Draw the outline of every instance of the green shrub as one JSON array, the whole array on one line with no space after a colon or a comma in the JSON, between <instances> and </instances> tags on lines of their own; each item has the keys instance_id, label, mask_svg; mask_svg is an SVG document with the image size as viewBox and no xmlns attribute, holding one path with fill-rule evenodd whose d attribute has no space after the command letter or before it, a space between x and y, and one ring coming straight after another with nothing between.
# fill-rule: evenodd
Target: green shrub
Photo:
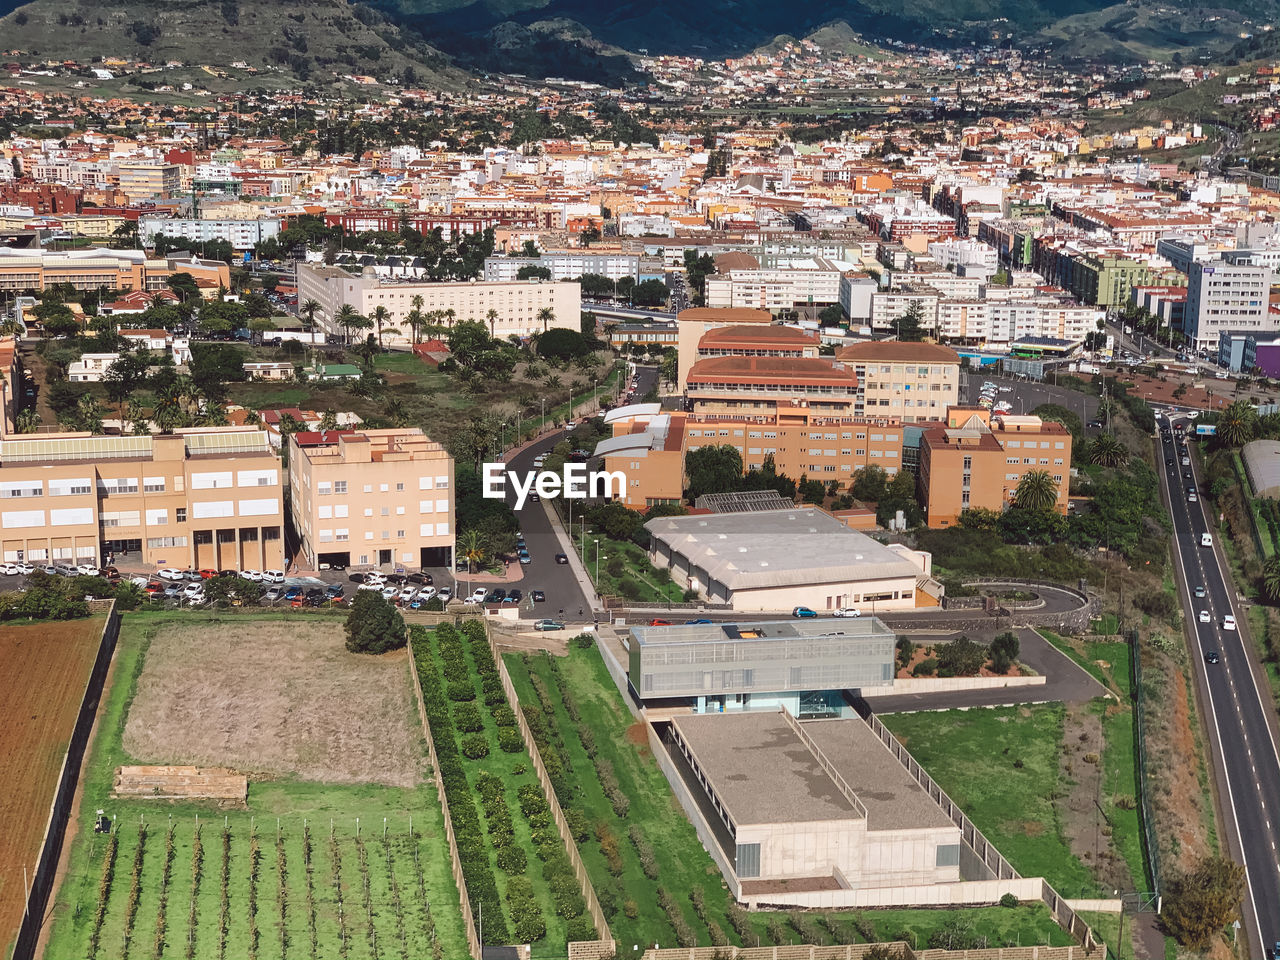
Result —
<instances>
[{"instance_id":1,"label":"green shrub","mask_svg":"<svg viewBox=\"0 0 1280 960\"><path fill-rule=\"evenodd\" d=\"M1000 906L1008 908L1014 908L1019 906L1020 902L1014 894L1010 893L1006 893L999 899Z\"/></svg>"},{"instance_id":2,"label":"green shrub","mask_svg":"<svg viewBox=\"0 0 1280 960\"><path fill-rule=\"evenodd\" d=\"M459 730L468 733L477 733L484 729L483 721L478 708L474 702L459 702L454 708L453 714L455 727Z\"/></svg>"},{"instance_id":3,"label":"green shrub","mask_svg":"<svg viewBox=\"0 0 1280 960\"><path fill-rule=\"evenodd\" d=\"M494 706L490 712L496 726L501 727L516 727L516 721L514 713L511 707L505 701Z\"/></svg>"},{"instance_id":4,"label":"green shrub","mask_svg":"<svg viewBox=\"0 0 1280 960\"><path fill-rule=\"evenodd\" d=\"M453 681L448 683L447 688L447 695L449 700L456 702L465 702L474 701L476 697L476 692L473 684L468 681Z\"/></svg>"},{"instance_id":5,"label":"green shrub","mask_svg":"<svg viewBox=\"0 0 1280 960\"><path fill-rule=\"evenodd\" d=\"M460 749L463 755L469 759L477 760L489 755L489 745L487 739L481 734L474 734L463 738L460 743Z\"/></svg>"},{"instance_id":6,"label":"green shrub","mask_svg":"<svg viewBox=\"0 0 1280 960\"><path fill-rule=\"evenodd\" d=\"M519 753L523 748L523 741L518 731L515 727L502 727L498 729L498 744L501 750L506 753Z\"/></svg>"},{"instance_id":7,"label":"green shrub","mask_svg":"<svg viewBox=\"0 0 1280 960\"><path fill-rule=\"evenodd\" d=\"M522 847L513 844L498 849L496 858L497 866L505 873L509 875L523 874L527 868L527 857Z\"/></svg>"},{"instance_id":8,"label":"green shrub","mask_svg":"<svg viewBox=\"0 0 1280 960\"><path fill-rule=\"evenodd\" d=\"M913 677L926 677L933 676L937 670L938 666L938 659L930 657L917 663L911 672Z\"/></svg>"}]
</instances>

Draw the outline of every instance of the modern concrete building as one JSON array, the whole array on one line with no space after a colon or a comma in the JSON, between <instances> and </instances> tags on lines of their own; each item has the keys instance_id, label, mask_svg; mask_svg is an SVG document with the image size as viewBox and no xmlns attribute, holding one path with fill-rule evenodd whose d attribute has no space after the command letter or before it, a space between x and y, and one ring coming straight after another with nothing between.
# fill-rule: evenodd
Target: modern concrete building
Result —
<instances>
[{"instance_id":1,"label":"modern concrete building","mask_svg":"<svg viewBox=\"0 0 1280 960\"><path fill-rule=\"evenodd\" d=\"M789 611L798 605L822 612L847 607L865 607L865 611L914 609L918 582L931 576L931 555L898 545L884 546L815 507L659 518L645 524L651 537L650 556L656 566L668 568L674 580L715 602L727 603L736 611Z\"/></svg>"},{"instance_id":2,"label":"modern concrete building","mask_svg":"<svg viewBox=\"0 0 1280 960\"><path fill-rule=\"evenodd\" d=\"M898 417L905 423L940 420L948 408L958 402L959 355L949 347L931 344L890 341L864 341L837 350L837 359L852 367L858 381L854 415Z\"/></svg>"},{"instance_id":3,"label":"modern concrete building","mask_svg":"<svg viewBox=\"0 0 1280 960\"><path fill-rule=\"evenodd\" d=\"M992 416L985 408L957 407L949 409L945 426L925 430L921 438L918 484L929 527L952 526L966 508L978 507L1000 511L1013 504L1018 485L1024 475L1036 469L1049 473L1057 487L1056 512L1066 515L1068 499L1068 477L1071 461L1072 436L1063 425L1033 416Z\"/></svg>"},{"instance_id":4,"label":"modern concrete building","mask_svg":"<svg viewBox=\"0 0 1280 960\"><path fill-rule=\"evenodd\" d=\"M116 170L120 190L128 196L131 202L154 199L165 199L178 193L181 188L181 168L178 164L149 161L130 161L117 163Z\"/></svg>"},{"instance_id":5,"label":"modern concrete building","mask_svg":"<svg viewBox=\"0 0 1280 960\"><path fill-rule=\"evenodd\" d=\"M1280 316L1270 314L1269 297L1272 274L1271 267L1229 263L1224 260L1192 263L1188 274L1187 295L1183 328L1195 350L1216 353L1220 333L1227 331L1258 334L1270 334L1280 331Z\"/></svg>"},{"instance_id":6,"label":"modern concrete building","mask_svg":"<svg viewBox=\"0 0 1280 960\"><path fill-rule=\"evenodd\" d=\"M368 270L358 276L336 267L300 264L298 268L298 302L314 299L322 306L316 320L330 333L341 333L333 320L343 305L349 305L358 313L368 318L380 306L387 309L392 324L403 325L386 327L385 343L407 342L410 332L404 322L419 296L422 300L422 312L451 311L455 321L474 321L490 326L492 335L500 339L510 336L527 337L548 328L580 329L581 289L578 283L566 281L458 282L396 282L382 280ZM546 325L540 315L544 309L550 310L553 318ZM490 325L488 312L494 311L497 317Z\"/></svg>"},{"instance_id":7,"label":"modern concrete building","mask_svg":"<svg viewBox=\"0 0 1280 960\"><path fill-rule=\"evenodd\" d=\"M586 251L548 252L538 257L489 257L484 262L484 280L488 282L515 281L520 269L527 266L540 267L550 271L552 281L575 280L583 275L594 274L615 281L628 278L639 283L640 256L636 254L608 253L594 253Z\"/></svg>"},{"instance_id":8,"label":"modern concrete building","mask_svg":"<svg viewBox=\"0 0 1280 960\"><path fill-rule=\"evenodd\" d=\"M0 497L5 500L0 522L4 561L57 562L100 562L106 553L140 555L145 562L164 566L224 569L283 567L283 514L280 463L262 430L230 427L189 429L170 435L136 437L71 434L24 436L0 441Z\"/></svg>"},{"instance_id":9,"label":"modern concrete building","mask_svg":"<svg viewBox=\"0 0 1280 960\"><path fill-rule=\"evenodd\" d=\"M664 730L667 752L686 792L692 796L712 836L704 837L736 900L786 903L786 894L955 883L960 880L962 841L960 829L860 718L800 722L785 710L717 716L673 716Z\"/></svg>"},{"instance_id":10,"label":"modern concrete building","mask_svg":"<svg viewBox=\"0 0 1280 960\"><path fill-rule=\"evenodd\" d=\"M678 338L677 345L677 388L682 391L686 385L688 372L698 358L698 347L703 337L708 331L722 327L748 324L754 327L764 327L775 323L772 314L764 310L737 308L718 308L702 307L683 310L678 314L677 321Z\"/></svg>"},{"instance_id":11,"label":"modern concrete building","mask_svg":"<svg viewBox=\"0 0 1280 960\"><path fill-rule=\"evenodd\" d=\"M226 240L236 250L251 250L256 244L279 235L282 228L280 219L274 217L249 220L171 218L155 216L142 216L138 220L139 237L144 245L151 247L157 235L180 238L199 243L217 240Z\"/></svg>"},{"instance_id":12,"label":"modern concrete building","mask_svg":"<svg viewBox=\"0 0 1280 960\"><path fill-rule=\"evenodd\" d=\"M302 560L314 570L328 564L406 568L446 566L452 569L455 537L454 508L454 461L443 447L414 428L293 433L289 439L289 477L293 526L302 540Z\"/></svg>"},{"instance_id":13,"label":"modern concrete building","mask_svg":"<svg viewBox=\"0 0 1280 960\"><path fill-rule=\"evenodd\" d=\"M43 290L59 284L69 284L78 290L161 290L170 275L183 272L191 274L198 283L212 292L220 286L230 287L229 265L223 262L176 256L150 260L142 251L87 248L60 252L0 247L0 291Z\"/></svg>"},{"instance_id":14,"label":"modern concrete building","mask_svg":"<svg viewBox=\"0 0 1280 960\"><path fill-rule=\"evenodd\" d=\"M871 616L851 619L793 619L770 621L631 627L630 632L628 677L634 695L649 710L692 710L695 714L785 709L802 718L853 715L843 692L893 685L895 634L879 620Z\"/></svg>"}]
</instances>

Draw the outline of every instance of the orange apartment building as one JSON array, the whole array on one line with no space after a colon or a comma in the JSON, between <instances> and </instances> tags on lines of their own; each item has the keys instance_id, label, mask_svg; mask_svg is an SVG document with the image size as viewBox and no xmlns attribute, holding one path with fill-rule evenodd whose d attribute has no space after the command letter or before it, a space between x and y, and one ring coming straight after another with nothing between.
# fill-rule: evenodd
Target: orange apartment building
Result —
<instances>
[{"instance_id":1,"label":"orange apartment building","mask_svg":"<svg viewBox=\"0 0 1280 960\"><path fill-rule=\"evenodd\" d=\"M836 358L850 365L858 379L858 391L854 411L857 415L895 417L906 423L941 421L947 409L958 404L960 359L956 351L943 345L892 341L866 341L844 347L837 351Z\"/></svg>"},{"instance_id":2,"label":"orange apartment building","mask_svg":"<svg viewBox=\"0 0 1280 960\"><path fill-rule=\"evenodd\" d=\"M167 278L176 273L189 273L201 288L212 293L219 287L230 287L230 268L225 262L182 256L152 259L140 251L93 248L57 252L40 249L23 250L0 247L0 289L9 291L42 290L61 284L69 284L77 290L90 291L100 289L154 291L164 289Z\"/></svg>"},{"instance_id":3,"label":"orange apartment building","mask_svg":"<svg viewBox=\"0 0 1280 960\"><path fill-rule=\"evenodd\" d=\"M630 509L645 511L658 504L679 504L683 496L685 427L687 416L684 412L662 412L659 403L630 405L613 409L605 415L605 425L612 429L613 436L597 444L594 455L603 458L605 471L621 471L627 478L626 490L621 502Z\"/></svg>"},{"instance_id":4,"label":"orange apartment building","mask_svg":"<svg viewBox=\"0 0 1280 960\"><path fill-rule=\"evenodd\" d=\"M1037 416L990 416L989 411L973 407L952 407L943 426L924 430L921 441L918 487L926 512L926 522L929 527L945 527L954 524L963 510L975 507L1001 511L1013 503L1018 483L1029 470L1047 470L1058 485L1057 512L1066 515L1072 447L1071 434L1061 424L1043 421Z\"/></svg>"},{"instance_id":5,"label":"orange apartment building","mask_svg":"<svg viewBox=\"0 0 1280 960\"><path fill-rule=\"evenodd\" d=\"M709 332L723 327L748 325L754 330L764 330L774 323L774 318L768 311L746 308L716 308L702 307L683 310L677 315L677 389L683 391L686 385L688 372L699 358L698 350L703 337Z\"/></svg>"},{"instance_id":6,"label":"orange apartment building","mask_svg":"<svg viewBox=\"0 0 1280 960\"><path fill-rule=\"evenodd\" d=\"M315 569L335 563L351 566L406 567L453 566L455 537L454 508L454 460L441 445L414 428L352 431L298 432L289 437L289 477L293 525L303 544L299 561Z\"/></svg>"},{"instance_id":7,"label":"orange apartment building","mask_svg":"<svg viewBox=\"0 0 1280 960\"><path fill-rule=\"evenodd\" d=\"M224 569L269 569L283 567L283 501L279 461L260 430L231 427L191 429L161 436L94 436L83 433L12 437L0 440L0 532L4 561L100 563L108 552L126 562L140 556L144 563L160 566Z\"/></svg>"}]
</instances>

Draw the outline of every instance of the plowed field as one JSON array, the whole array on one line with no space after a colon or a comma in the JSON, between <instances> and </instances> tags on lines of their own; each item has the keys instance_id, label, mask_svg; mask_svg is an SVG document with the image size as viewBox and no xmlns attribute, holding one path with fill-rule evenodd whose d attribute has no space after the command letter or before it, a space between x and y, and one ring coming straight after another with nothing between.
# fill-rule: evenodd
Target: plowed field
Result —
<instances>
[{"instance_id":1,"label":"plowed field","mask_svg":"<svg viewBox=\"0 0 1280 960\"><path fill-rule=\"evenodd\" d=\"M33 875L63 760L97 651L104 619L97 617L73 622L0 626L0 783L4 789L3 827L0 831L0 949L12 943L20 924L24 905L23 866Z\"/></svg>"}]
</instances>

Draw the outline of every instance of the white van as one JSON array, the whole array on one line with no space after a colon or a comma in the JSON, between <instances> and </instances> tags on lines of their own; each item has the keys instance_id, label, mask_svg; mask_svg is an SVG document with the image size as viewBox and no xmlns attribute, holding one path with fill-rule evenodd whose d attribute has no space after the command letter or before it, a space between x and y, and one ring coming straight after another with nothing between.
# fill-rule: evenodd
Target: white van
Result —
<instances>
[{"instance_id":1,"label":"white van","mask_svg":"<svg viewBox=\"0 0 1280 960\"><path fill-rule=\"evenodd\" d=\"M1213 547L1213 539L1212 534L1206 532L1201 535L1200 545L1203 547Z\"/></svg>"}]
</instances>

